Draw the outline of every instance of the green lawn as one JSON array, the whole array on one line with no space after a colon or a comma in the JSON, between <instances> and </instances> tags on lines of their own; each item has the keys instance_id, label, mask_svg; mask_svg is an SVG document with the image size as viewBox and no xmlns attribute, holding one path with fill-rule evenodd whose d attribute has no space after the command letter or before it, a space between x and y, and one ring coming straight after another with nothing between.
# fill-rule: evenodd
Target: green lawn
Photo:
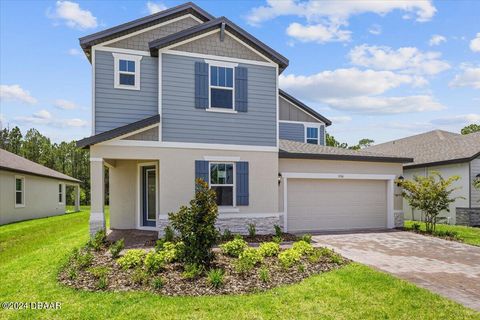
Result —
<instances>
[{"instance_id":1,"label":"green lawn","mask_svg":"<svg viewBox=\"0 0 480 320\"><path fill-rule=\"evenodd\" d=\"M56 280L57 269L71 249L86 243L88 235L88 211L0 226L0 301L58 301L63 304L60 311L10 311L0 310L0 318L95 319L99 318L120 319L134 318L139 319L276 319L480 319L480 314L406 282L357 264L352 264L340 270L310 278L300 284L279 288L268 292L248 295L209 297L164 297L149 293L132 292L122 293L100 292L96 293L77 291L61 285Z\"/></svg>"},{"instance_id":2,"label":"green lawn","mask_svg":"<svg viewBox=\"0 0 480 320\"><path fill-rule=\"evenodd\" d=\"M480 228L469 227L465 226L450 225L442 224L436 224L436 231L453 231L457 232L459 240L463 242L471 245L480 246ZM406 220L405 223L405 228L411 228L414 222L420 224L420 229L425 231L425 223L417 221Z\"/></svg>"}]
</instances>

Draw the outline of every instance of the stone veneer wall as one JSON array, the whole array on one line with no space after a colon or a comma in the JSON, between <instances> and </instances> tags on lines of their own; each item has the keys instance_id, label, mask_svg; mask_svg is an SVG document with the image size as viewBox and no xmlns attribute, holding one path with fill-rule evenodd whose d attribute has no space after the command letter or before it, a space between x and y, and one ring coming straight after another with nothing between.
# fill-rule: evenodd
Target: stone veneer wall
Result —
<instances>
[{"instance_id":1,"label":"stone veneer wall","mask_svg":"<svg viewBox=\"0 0 480 320\"><path fill-rule=\"evenodd\" d=\"M480 207L474 208L465 208L457 207L456 210L456 225L476 226L480 226Z\"/></svg>"},{"instance_id":2,"label":"stone veneer wall","mask_svg":"<svg viewBox=\"0 0 480 320\"><path fill-rule=\"evenodd\" d=\"M216 225L218 229L222 232L226 229L228 229L233 233L244 234L244 235L248 234L248 224L255 224L257 234L274 234L274 225L278 225L283 228L283 215L276 216L262 217L223 217L219 214ZM164 228L168 225L168 218L160 218L157 223L157 227L159 227L159 236L163 236L164 232Z\"/></svg>"},{"instance_id":3,"label":"stone veneer wall","mask_svg":"<svg viewBox=\"0 0 480 320\"><path fill-rule=\"evenodd\" d=\"M398 211L400 212L394 212L394 224L395 228L402 228L404 225L404 212L402 211Z\"/></svg>"}]
</instances>

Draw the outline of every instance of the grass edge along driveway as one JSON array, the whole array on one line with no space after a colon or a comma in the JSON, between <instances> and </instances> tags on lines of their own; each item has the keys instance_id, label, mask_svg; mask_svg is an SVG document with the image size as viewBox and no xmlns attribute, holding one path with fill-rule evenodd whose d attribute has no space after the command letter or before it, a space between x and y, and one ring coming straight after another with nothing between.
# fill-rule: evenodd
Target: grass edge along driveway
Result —
<instances>
[{"instance_id":1,"label":"grass edge along driveway","mask_svg":"<svg viewBox=\"0 0 480 320\"><path fill-rule=\"evenodd\" d=\"M436 231L455 231L457 234L460 242L476 246L480 246L480 228L472 227L458 225L436 224ZM405 220L404 224L406 228L411 229L413 224L416 223L420 225L420 230L425 231L426 229L425 223L419 221Z\"/></svg>"},{"instance_id":2,"label":"grass edge along driveway","mask_svg":"<svg viewBox=\"0 0 480 320\"><path fill-rule=\"evenodd\" d=\"M112 319L153 319L333 319L480 319L480 314L451 301L401 280L359 264L353 263L339 270L312 277L298 284L277 288L268 292L245 295L196 297L165 297L146 292L90 292L78 291L59 284L56 280L58 269L68 253L75 247L83 245L88 239L88 208L83 208L82 212L0 226L0 301L28 301L61 302L61 310L0 310L0 318L89 319L107 318Z\"/></svg>"}]
</instances>

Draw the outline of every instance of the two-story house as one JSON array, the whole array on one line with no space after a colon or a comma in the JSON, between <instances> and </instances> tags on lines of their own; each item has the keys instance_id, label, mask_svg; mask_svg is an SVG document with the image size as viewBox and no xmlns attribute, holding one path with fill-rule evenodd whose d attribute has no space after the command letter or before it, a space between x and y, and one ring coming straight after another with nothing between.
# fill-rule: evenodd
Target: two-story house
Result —
<instances>
[{"instance_id":1,"label":"two-story house","mask_svg":"<svg viewBox=\"0 0 480 320\"><path fill-rule=\"evenodd\" d=\"M286 58L226 18L215 18L191 2L81 38L80 44L92 66L92 136L77 142L80 147L90 148L91 164L91 233L105 226L104 203L104 167L109 167L110 225L112 229L141 229L162 231L168 221L168 213L176 211L194 196L194 178L203 178L216 193L219 210L218 226L236 232L245 232L248 223L255 223L258 233L271 233L275 224L290 232L297 232L363 228L391 228L402 223L401 200L395 197L394 179L402 173L402 163L412 159L334 148L325 146L325 127L331 124L329 120L279 88L278 77L289 65Z\"/></svg>"}]
</instances>

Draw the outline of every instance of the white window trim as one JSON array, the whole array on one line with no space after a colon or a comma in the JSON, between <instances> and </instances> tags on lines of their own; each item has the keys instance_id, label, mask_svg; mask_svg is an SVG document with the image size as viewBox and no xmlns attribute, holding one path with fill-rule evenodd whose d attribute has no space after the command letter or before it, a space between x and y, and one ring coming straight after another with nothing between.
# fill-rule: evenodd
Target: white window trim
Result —
<instances>
[{"instance_id":1,"label":"white window trim","mask_svg":"<svg viewBox=\"0 0 480 320\"><path fill-rule=\"evenodd\" d=\"M232 206L218 206L219 213L220 212L237 212L240 210L237 208L236 201L236 163L231 161L213 161L208 163L208 182L210 189L211 187L222 186L232 186ZM232 179L232 184L212 184L211 181L211 168L212 164L232 164L233 168Z\"/></svg>"},{"instance_id":2,"label":"white window trim","mask_svg":"<svg viewBox=\"0 0 480 320\"><path fill-rule=\"evenodd\" d=\"M237 67L238 63L227 62L223 61L218 61L205 59L204 61L208 64L208 77L209 89L208 87L209 103L208 108L205 110L210 112L231 113L237 113L235 106L235 67ZM223 67L232 69L232 88L227 87L217 86L211 85L211 76L210 71L212 66L217 67ZM212 99L211 98L211 88L217 89L228 90L232 90L232 108L230 109L214 107L211 106Z\"/></svg>"},{"instance_id":3,"label":"white window trim","mask_svg":"<svg viewBox=\"0 0 480 320\"><path fill-rule=\"evenodd\" d=\"M308 128L317 128L318 131L316 132L318 133L317 138L317 145L320 145L320 136L321 124L304 124L304 142L307 143L307 134Z\"/></svg>"},{"instance_id":4,"label":"white window trim","mask_svg":"<svg viewBox=\"0 0 480 320\"><path fill-rule=\"evenodd\" d=\"M60 189L60 190L57 189L58 192L57 197L61 195L62 196L61 201L58 202L58 204L62 205L64 204L66 199L65 198L65 185L63 183L59 183Z\"/></svg>"},{"instance_id":5,"label":"white window trim","mask_svg":"<svg viewBox=\"0 0 480 320\"><path fill-rule=\"evenodd\" d=\"M14 180L14 187L15 195L14 200L15 208L21 208L25 207L26 203L25 190L25 177L23 176L15 175ZM17 179L21 179L22 181L22 191L21 189L22 195L22 202L21 204L17 204L16 201L16 196L17 192L16 185L16 181Z\"/></svg>"},{"instance_id":6,"label":"white window trim","mask_svg":"<svg viewBox=\"0 0 480 320\"><path fill-rule=\"evenodd\" d=\"M143 56L117 53L112 53L114 60L114 88L119 89L136 90L140 90L140 84L141 66L140 62ZM124 85L120 84L120 79L119 60L129 60L135 62L135 73L130 72L126 72L122 71L121 73L129 74L133 74L135 77L135 86Z\"/></svg>"}]
</instances>

